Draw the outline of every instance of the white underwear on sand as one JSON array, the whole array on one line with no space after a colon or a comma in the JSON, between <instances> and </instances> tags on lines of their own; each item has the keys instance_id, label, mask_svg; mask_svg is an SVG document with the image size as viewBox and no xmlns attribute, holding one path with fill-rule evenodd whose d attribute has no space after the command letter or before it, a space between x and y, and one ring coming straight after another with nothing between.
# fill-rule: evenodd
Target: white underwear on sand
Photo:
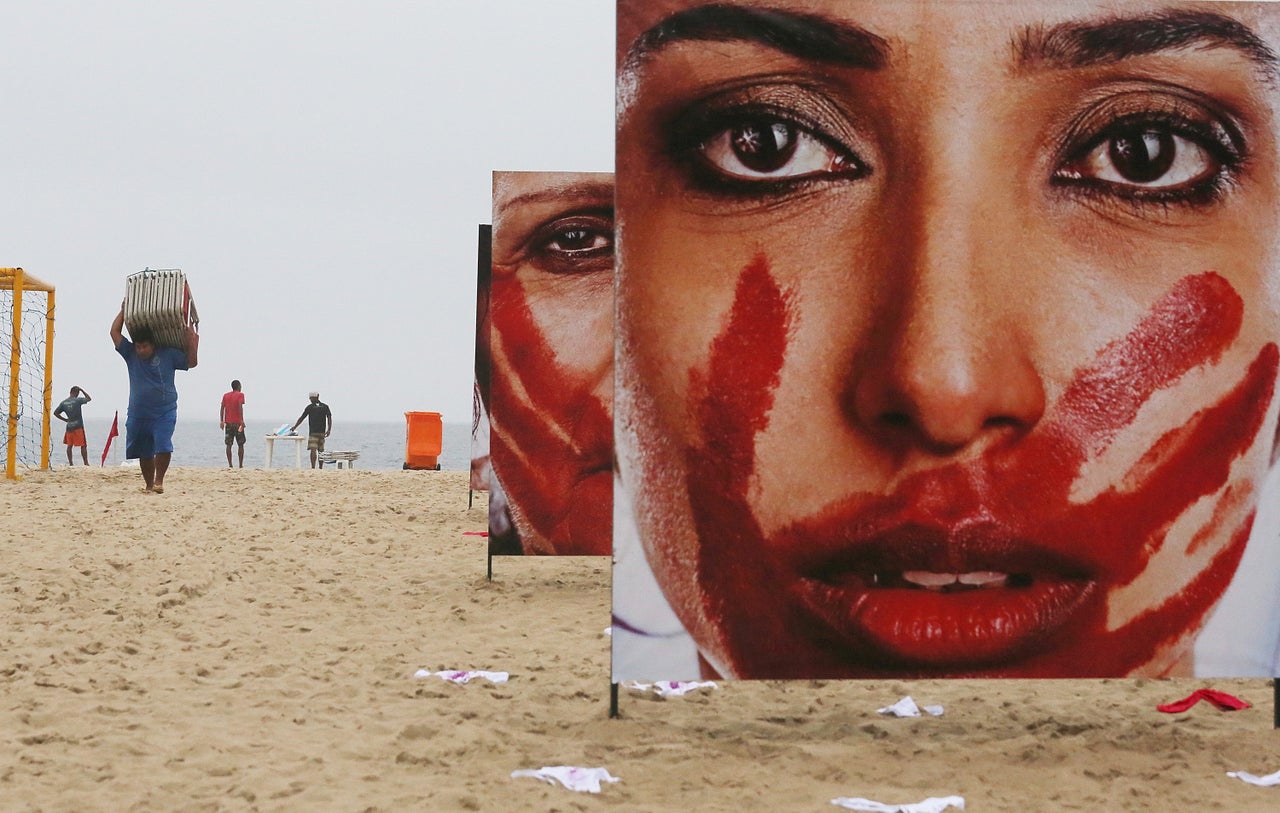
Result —
<instances>
[{"instance_id":1,"label":"white underwear on sand","mask_svg":"<svg viewBox=\"0 0 1280 813\"><path fill-rule=\"evenodd\" d=\"M896 805L886 804L862 798L841 797L832 800L832 804L846 809L871 813L939 813L949 807L954 807L961 810L965 809L965 803L963 798L959 796L948 796L946 797L930 797L920 802Z\"/></svg>"},{"instance_id":2,"label":"white underwear on sand","mask_svg":"<svg viewBox=\"0 0 1280 813\"><path fill-rule=\"evenodd\" d=\"M532 777L551 784L558 783L568 789L581 792L600 793L602 781L613 783L620 782L619 778L611 776L606 768L590 768L567 766L551 766L533 770L516 770L511 773L511 778Z\"/></svg>"},{"instance_id":3,"label":"white underwear on sand","mask_svg":"<svg viewBox=\"0 0 1280 813\"><path fill-rule=\"evenodd\" d=\"M1241 780L1250 784L1266 787L1280 785L1280 771L1264 776L1258 776L1248 772L1240 771L1238 772L1227 772L1227 775Z\"/></svg>"},{"instance_id":4,"label":"white underwear on sand","mask_svg":"<svg viewBox=\"0 0 1280 813\"><path fill-rule=\"evenodd\" d=\"M877 710L877 713L902 717L920 717L922 710L909 695L891 705ZM944 708L940 705L923 706L923 711L932 716L941 716Z\"/></svg>"},{"instance_id":5,"label":"white underwear on sand","mask_svg":"<svg viewBox=\"0 0 1280 813\"><path fill-rule=\"evenodd\" d=\"M477 670L454 670L434 672L419 668L413 677L419 679L435 676L459 684L465 684L475 678L482 678L498 684L507 682L509 676L508 672L501 672Z\"/></svg>"},{"instance_id":6,"label":"white underwear on sand","mask_svg":"<svg viewBox=\"0 0 1280 813\"><path fill-rule=\"evenodd\" d=\"M658 681L652 684L635 681L629 681L622 684L631 689L641 691L647 691L651 690L662 697L672 697L681 696L699 688L719 688L714 681Z\"/></svg>"}]
</instances>

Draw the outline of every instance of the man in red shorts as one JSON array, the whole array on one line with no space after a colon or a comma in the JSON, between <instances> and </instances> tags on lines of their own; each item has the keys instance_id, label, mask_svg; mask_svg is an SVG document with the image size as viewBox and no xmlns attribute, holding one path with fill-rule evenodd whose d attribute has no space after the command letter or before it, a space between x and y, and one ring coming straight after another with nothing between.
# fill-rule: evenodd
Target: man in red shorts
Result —
<instances>
[{"instance_id":1,"label":"man in red shorts","mask_svg":"<svg viewBox=\"0 0 1280 813\"><path fill-rule=\"evenodd\" d=\"M76 385L70 388L70 397L62 401L55 410L53 416L66 423L64 441L69 466L73 466L73 449L79 446L84 464L88 467L87 446L81 408L92 400L88 393Z\"/></svg>"}]
</instances>

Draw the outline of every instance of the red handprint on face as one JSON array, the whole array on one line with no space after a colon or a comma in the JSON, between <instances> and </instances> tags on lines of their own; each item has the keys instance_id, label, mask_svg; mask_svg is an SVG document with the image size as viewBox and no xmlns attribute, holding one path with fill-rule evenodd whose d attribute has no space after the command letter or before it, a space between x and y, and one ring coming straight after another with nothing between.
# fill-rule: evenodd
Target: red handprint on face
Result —
<instances>
[{"instance_id":1,"label":"red handprint on face","mask_svg":"<svg viewBox=\"0 0 1280 813\"><path fill-rule=\"evenodd\" d=\"M495 273L491 294L492 357L490 421L492 465L509 498L516 517L537 533L522 539L527 553L574 555L608 555L611 550L612 508L612 421L608 410L589 384L571 376L557 363L555 352L533 318L523 286L510 274Z\"/></svg>"},{"instance_id":2,"label":"red handprint on face","mask_svg":"<svg viewBox=\"0 0 1280 813\"><path fill-rule=\"evenodd\" d=\"M767 427L787 348L793 308L760 257L741 273L728 323L713 342L707 371L691 374L691 393L703 443L687 450L689 496L699 545L697 578L712 631L701 643L717 669L746 677L801 677L951 675L1070 676L1128 674L1168 656L1201 625L1235 573L1252 525L1255 477L1231 471L1253 446L1268 414L1280 356L1274 343L1262 346L1235 387L1152 444L1123 477L1091 497L1075 502L1071 495L1084 467L1109 449L1155 392L1177 385L1192 369L1216 364L1239 335L1244 305L1226 280L1213 272L1183 278L1126 335L1105 347L1070 382L1041 423L982 452L906 477L888 493L854 493L767 536L753 514L748 492L756 466L756 436ZM1158 554L1162 567L1149 586L1139 581ZM1122 590L1139 591L1139 598L1117 599Z\"/></svg>"}]
</instances>

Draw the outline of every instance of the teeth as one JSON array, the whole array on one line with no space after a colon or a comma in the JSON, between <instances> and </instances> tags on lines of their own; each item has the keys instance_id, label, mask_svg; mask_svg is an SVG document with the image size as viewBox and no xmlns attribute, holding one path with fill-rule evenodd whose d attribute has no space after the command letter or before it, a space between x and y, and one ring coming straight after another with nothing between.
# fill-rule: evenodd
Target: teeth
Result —
<instances>
[{"instance_id":1,"label":"teeth","mask_svg":"<svg viewBox=\"0 0 1280 813\"><path fill-rule=\"evenodd\" d=\"M987 587L1002 587L1008 582L1008 574L1000 572L988 571L980 571L960 574L958 579L961 584L972 586Z\"/></svg>"},{"instance_id":2,"label":"teeth","mask_svg":"<svg viewBox=\"0 0 1280 813\"><path fill-rule=\"evenodd\" d=\"M940 590L957 582L959 577L955 574L924 571L906 571L902 574L904 581L932 590Z\"/></svg>"},{"instance_id":3,"label":"teeth","mask_svg":"<svg viewBox=\"0 0 1280 813\"><path fill-rule=\"evenodd\" d=\"M926 571L906 571L901 575L904 581L932 591L940 591L954 584L959 584L972 587L989 588L1004 587L1008 580L1008 574L991 571L983 571L963 573L941 573Z\"/></svg>"}]
</instances>

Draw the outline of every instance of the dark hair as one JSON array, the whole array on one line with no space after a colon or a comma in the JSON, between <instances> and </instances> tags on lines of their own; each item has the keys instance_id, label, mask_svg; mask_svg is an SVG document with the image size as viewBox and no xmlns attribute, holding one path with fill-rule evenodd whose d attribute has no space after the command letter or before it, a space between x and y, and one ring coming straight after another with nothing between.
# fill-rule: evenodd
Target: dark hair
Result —
<instances>
[{"instance_id":1,"label":"dark hair","mask_svg":"<svg viewBox=\"0 0 1280 813\"><path fill-rule=\"evenodd\" d=\"M75 397L81 392L81 388L77 386L72 386L70 390L71 396Z\"/></svg>"},{"instance_id":2,"label":"dark hair","mask_svg":"<svg viewBox=\"0 0 1280 813\"><path fill-rule=\"evenodd\" d=\"M132 342L136 344L145 342L153 345L156 343L154 333L148 326L142 325L130 331L130 337Z\"/></svg>"},{"instance_id":3,"label":"dark hair","mask_svg":"<svg viewBox=\"0 0 1280 813\"><path fill-rule=\"evenodd\" d=\"M238 380L234 380L230 383L233 390L238 391L241 389L241 382Z\"/></svg>"}]
</instances>

